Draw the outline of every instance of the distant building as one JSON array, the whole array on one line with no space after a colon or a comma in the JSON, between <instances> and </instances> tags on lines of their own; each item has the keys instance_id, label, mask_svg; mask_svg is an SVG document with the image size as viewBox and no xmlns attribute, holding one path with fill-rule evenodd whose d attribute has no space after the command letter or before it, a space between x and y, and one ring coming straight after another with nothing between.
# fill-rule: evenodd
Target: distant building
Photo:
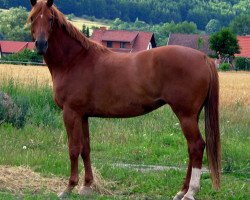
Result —
<instances>
[{"instance_id":1,"label":"distant building","mask_svg":"<svg viewBox=\"0 0 250 200\"><path fill-rule=\"evenodd\" d=\"M235 54L236 57L243 57L250 58L250 36L237 36L238 41L240 48L240 54Z\"/></svg>"},{"instance_id":2,"label":"distant building","mask_svg":"<svg viewBox=\"0 0 250 200\"><path fill-rule=\"evenodd\" d=\"M35 44L32 42L27 42L11 41L1 41L0 39L0 59L3 56L9 55L11 54L20 52L26 49L33 50L35 48Z\"/></svg>"},{"instance_id":3,"label":"distant building","mask_svg":"<svg viewBox=\"0 0 250 200\"><path fill-rule=\"evenodd\" d=\"M107 30L107 29L103 27L101 28L93 31L91 38L93 40L111 49L112 51L126 53L132 53L150 49L156 47L156 43L155 38L153 33L149 32L134 31L112 30Z\"/></svg>"},{"instance_id":4,"label":"distant building","mask_svg":"<svg viewBox=\"0 0 250 200\"><path fill-rule=\"evenodd\" d=\"M167 45L179 45L188 47L199 50L199 51L203 52L208 55L214 54L214 50L213 52L209 47L209 37L208 35L190 34L180 34L176 33L174 34L170 34L169 37Z\"/></svg>"}]
</instances>

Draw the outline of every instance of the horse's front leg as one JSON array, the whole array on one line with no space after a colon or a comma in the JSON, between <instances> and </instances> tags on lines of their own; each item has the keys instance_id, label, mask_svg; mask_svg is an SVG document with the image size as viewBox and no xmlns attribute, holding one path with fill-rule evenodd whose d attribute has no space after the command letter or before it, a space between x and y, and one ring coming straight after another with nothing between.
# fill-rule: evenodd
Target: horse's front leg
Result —
<instances>
[{"instance_id":1,"label":"horse's front leg","mask_svg":"<svg viewBox=\"0 0 250 200\"><path fill-rule=\"evenodd\" d=\"M82 121L83 139L83 147L81 153L82 158L84 163L85 174L84 183L80 189L79 194L84 196L89 195L92 193L92 189L91 186L93 182L93 175L91 166L90 153L90 148L89 133L88 120L87 118L83 118Z\"/></svg>"},{"instance_id":2,"label":"horse's front leg","mask_svg":"<svg viewBox=\"0 0 250 200\"><path fill-rule=\"evenodd\" d=\"M71 165L71 174L69 180L68 186L67 187L64 191L59 194L59 197L62 198L69 194L74 188L78 183L78 158L82 150L83 144L82 120L82 116L72 109L66 106L65 105L63 111L63 115L64 123L66 128L68 139L68 143L69 153Z\"/></svg>"}]
</instances>

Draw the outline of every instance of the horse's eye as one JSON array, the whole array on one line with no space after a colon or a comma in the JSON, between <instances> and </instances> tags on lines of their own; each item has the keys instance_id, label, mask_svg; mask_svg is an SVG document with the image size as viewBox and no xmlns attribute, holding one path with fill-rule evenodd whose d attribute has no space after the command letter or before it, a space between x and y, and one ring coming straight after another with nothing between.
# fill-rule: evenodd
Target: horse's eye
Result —
<instances>
[{"instance_id":1,"label":"horse's eye","mask_svg":"<svg viewBox=\"0 0 250 200\"><path fill-rule=\"evenodd\" d=\"M52 16L50 19L49 17L49 19L50 24L53 20Z\"/></svg>"},{"instance_id":2,"label":"horse's eye","mask_svg":"<svg viewBox=\"0 0 250 200\"><path fill-rule=\"evenodd\" d=\"M33 22L33 17L32 18L31 16L30 21Z\"/></svg>"}]
</instances>

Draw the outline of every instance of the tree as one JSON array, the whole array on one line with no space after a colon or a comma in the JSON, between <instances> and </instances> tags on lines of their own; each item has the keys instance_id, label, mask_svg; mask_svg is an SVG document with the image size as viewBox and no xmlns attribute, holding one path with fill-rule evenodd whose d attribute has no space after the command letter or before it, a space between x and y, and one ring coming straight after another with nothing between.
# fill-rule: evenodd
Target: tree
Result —
<instances>
[{"instance_id":1,"label":"tree","mask_svg":"<svg viewBox=\"0 0 250 200\"><path fill-rule=\"evenodd\" d=\"M28 14L25 8L21 7L17 7L19 8L10 8L12 9L6 11L0 12L0 22L1 20L0 27L0 32L4 37L6 40L23 41L30 41L31 38L29 29L26 26L26 22Z\"/></svg>"},{"instance_id":2,"label":"tree","mask_svg":"<svg viewBox=\"0 0 250 200\"><path fill-rule=\"evenodd\" d=\"M72 13L68 15L67 14L67 18L70 22L71 21L75 18L75 15Z\"/></svg>"},{"instance_id":3,"label":"tree","mask_svg":"<svg viewBox=\"0 0 250 200\"><path fill-rule=\"evenodd\" d=\"M246 35L250 34L250 15L240 15L236 17L235 16L234 20L231 21L230 26L231 30L235 33L239 35Z\"/></svg>"},{"instance_id":4,"label":"tree","mask_svg":"<svg viewBox=\"0 0 250 200\"><path fill-rule=\"evenodd\" d=\"M208 23L205 28L206 33L209 34L209 35L219 31L221 27L221 25L219 21L220 20L215 19L211 19Z\"/></svg>"},{"instance_id":5,"label":"tree","mask_svg":"<svg viewBox=\"0 0 250 200\"><path fill-rule=\"evenodd\" d=\"M4 36L0 31L0 40L4 40Z\"/></svg>"},{"instance_id":6,"label":"tree","mask_svg":"<svg viewBox=\"0 0 250 200\"><path fill-rule=\"evenodd\" d=\"M210 44L210 48L216 52L218 57L220 55L223 59L228 58L230 58L229 59L234 57L234 54L240 53L240 48L237 39L236 35L228 28L223 28L222 30L211 35L211 36L209 40Z\"/></svg>"},{"instance_id":7,"label":"tree","mask_svg":"<svg viewBox=\"0 0 250 200\"><path fill-rule=\"evenodd\" d=\"M82 32L85 36L89 38L90 36L90 34L89 27L84 24L82 26Z\"/></svg>"}]
</instances>

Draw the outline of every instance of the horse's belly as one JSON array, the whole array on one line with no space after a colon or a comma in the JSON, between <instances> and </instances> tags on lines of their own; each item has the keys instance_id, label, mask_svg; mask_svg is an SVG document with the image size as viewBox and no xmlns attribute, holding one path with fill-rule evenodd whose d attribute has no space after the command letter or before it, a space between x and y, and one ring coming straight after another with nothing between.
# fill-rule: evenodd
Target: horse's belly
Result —
<instances>
[{"instance_id":1,"label":"horse's belly","mask_svg":"<svg viewBox=\"0 0 250 200\"><path fill-rule=\"evenodd\" d=\"M150 104L147 104L131 103L127 105L115 105L104 107L100 109L96 109L91 115L91 117L102 117L121 118L125 118L138 116L143 115L152 111L160 107L165 104L165 101L161 100L157 100Z\"/></svg>"}]
</instances>

